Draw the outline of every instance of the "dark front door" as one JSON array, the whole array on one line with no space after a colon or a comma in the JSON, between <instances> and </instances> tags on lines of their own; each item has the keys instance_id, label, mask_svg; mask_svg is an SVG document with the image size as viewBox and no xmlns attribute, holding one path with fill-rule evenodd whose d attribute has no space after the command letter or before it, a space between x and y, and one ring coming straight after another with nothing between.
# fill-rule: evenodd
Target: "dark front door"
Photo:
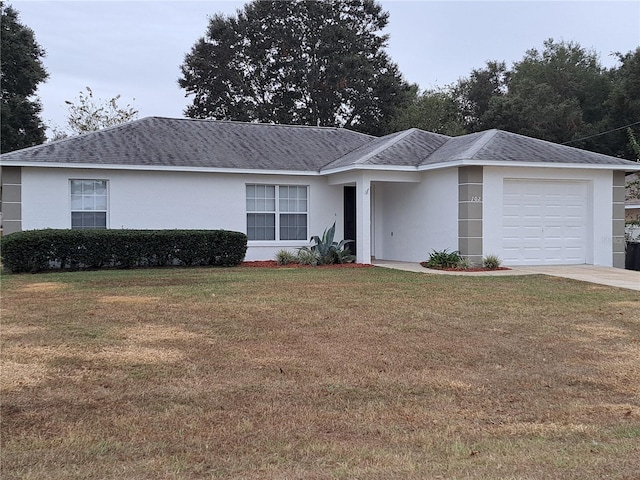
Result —
<instances>
[{"instance_id":1,"label":"dark front door","mask_svg":"<svg viewBox=\"0 0 640 480\"><path fill-rule=\"evenodd\" d=\"M356 255L356 199L356 188L353 186L344 186L344 238L354 241L348 245L352 254Z\"/></svg>"}]
</instances>

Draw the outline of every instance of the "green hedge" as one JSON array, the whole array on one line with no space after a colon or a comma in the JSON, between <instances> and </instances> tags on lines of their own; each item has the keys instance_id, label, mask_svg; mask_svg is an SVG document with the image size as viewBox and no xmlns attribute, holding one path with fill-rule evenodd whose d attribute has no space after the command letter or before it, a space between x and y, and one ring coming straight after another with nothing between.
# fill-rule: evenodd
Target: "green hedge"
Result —
<instances>
[{"instance_id":1,"label":"green hedge","mask_svg":"<svg viewBox=\"0 0 640 480\"><path fill-rule=\"evenodd\" d=\"M67 270L109 268L151 267L175 265L190 266L204 265L227 266L238 265L243 261L247 246L247 237L244 233L222 230L63 230L47 229L18 232L2 238L0 245L3 266L12 272L37 272L45 270Z\"/></svg>"}]
</instances>

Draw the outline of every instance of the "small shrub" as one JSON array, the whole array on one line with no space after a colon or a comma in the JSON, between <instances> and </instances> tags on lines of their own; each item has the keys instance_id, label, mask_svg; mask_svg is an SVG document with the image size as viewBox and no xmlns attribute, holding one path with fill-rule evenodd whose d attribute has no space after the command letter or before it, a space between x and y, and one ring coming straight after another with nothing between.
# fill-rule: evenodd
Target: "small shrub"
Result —
<instances>
[{"instance_id":1,"label":"small shrub","mask_svg":"<svg viewBox=\"0 0 640 480\"><path fill-rule=\"evenodd\" d=\"M316 255L312 252L308 250L300 249L297 254L297 262L301 265L310 265L317 266L317 260Z\"/></svg>"},{"instance_id":2,"label":"small shrub","mask_svg":"<svg viewBox=\"0 0 640 480\"><path fill-rule=\"evenodd\" d=\"M463 259L463 258L458 251L448 252L448 249L443 249L445 250L439 251L433 250L428 259L425 266L432 268L459 268Z\"/></svg>"},{"instance_id":3,"label":"small shrub","mask_svg":"<svg viewBox=\"0 0 640 480\"><path fill-rule=\"evenodd\" d=\"M295 253L284 249L280 250L276 253L276 260L278 265L287 265L293 263L298 263L298 258Z\"/></svg>"},{"instance_id":4,"label":"small shrub","mask_svg":"<svg viewBox=\"0 0 640 480\"><path fill-rule=\"evenodd\" d=\"M461 255L461 258L458 264L458 268L463 269L468 269L472 267L470 260L466 257L462 257Z\"/></svg>"},{"instance_id":5,"label":"small shrub","mask_svg":"<svg viewBox=\"0 0 640 480\"><path fill-rule=\"evenodd\" d=\"M496 255L487 255L487 256L483 258L483 267L488 268L486 269L494 270L498 269L501 265L502 262L501 262L500 258Z\"/></svg>"}]
</instances>

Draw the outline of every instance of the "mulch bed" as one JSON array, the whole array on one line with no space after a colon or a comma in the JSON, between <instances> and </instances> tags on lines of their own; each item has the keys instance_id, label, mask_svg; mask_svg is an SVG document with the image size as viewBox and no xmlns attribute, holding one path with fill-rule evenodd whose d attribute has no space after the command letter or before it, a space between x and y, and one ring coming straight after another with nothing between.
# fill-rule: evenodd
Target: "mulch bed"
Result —
<instances>
[{"instance_id":1,"label":"mulch bed","mask_svg":"<svg viewBox=\"0 0 640 480\"><path fill-rule=\"evenodd\" d=\"M505 267L500 267L491 269L489 268L479 266L466 268L456 267L441 268L439 267L429 267L426 262L420 262L421 266L431 269L438 270L448 271L463 272L483 272L488 271L507 270L511 270L511 268Z\"/></svg>"},{"instance_id":2,"label":"mulch bed","mask_svg":"<svg viewBox=\"0 0 640 480\"><path fill-rule=\"evenodd\" d=\"M284 265L278 265L277 261L273 260L268 260L266 261L248 261L242 262L241 266L251 268L324 268L328 269L343 268L363 268L374 267L370 264L349 263L328 265L319 265L315 267L308 265L302 265L295 263ZM505 267L499 267L495 269L491 269L483 267L455 268L457 267L445 268L428 267L426 262L421 262L421 265L426 268L448 271L465 272L477 272L503 270L511 270L511 268Z\"/></svg>"},{"instance_id":3,"label":"mulch bed","mask_svg":"<svg viewBox=\"0 0 640 480\"><path fill-rule=\"evenodd\" d=\"M278 265L277 261L273 260L266 261L247 261L242 263L241 267L258 268L364 268L371 267L374 265L368 264L348 263L328 265L319 265L315 267L308 265L302 265L295 263L284 265Z\"/></svg>"}]
</instances>

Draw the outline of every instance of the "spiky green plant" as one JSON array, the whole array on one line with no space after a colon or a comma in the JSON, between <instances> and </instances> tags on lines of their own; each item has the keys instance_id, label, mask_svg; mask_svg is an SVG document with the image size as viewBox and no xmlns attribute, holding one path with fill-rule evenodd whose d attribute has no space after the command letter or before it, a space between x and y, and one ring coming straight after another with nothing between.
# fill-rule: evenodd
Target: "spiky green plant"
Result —
<instances>
[{"instance_id":1,"label":"spiky green plant","mask_svg":"<svg viewBox=\"0 0 640 480\"><path fill-rule=\"evenodd\" d=\"M287 265L293 263L297 263L298 259L296 254L288 250L282 249L277 252L275 257L278 265Z\"/></svg>"},{"instance_id":2,"label":"spiky green plant","mask_svg":"<svg viewBox=\"0 0 640 480\"><path fill-rule=\"evenodd\" d=\"M445 250L439 251L433 250L428 259L425 266L432 268L455 268L460 267L460 265L463 260L463 258L458 251L449 252L448 249L443 249Z\"/></svg>"},{"instance_id":3,"label":"spiky green plant","mask_svg":"<svg viewBox=\"0 0 640 480\"><path fill-rule=\"evenodd\" d=\"M500 258L496 255L488 255L483 258L483 267L488 268L486 269L494 270L498 269L501 265L502 262Z\"/></svg>"},{"instance_id":4,"label":"spiky green plant","mask_svg":"<svg viewBox=\"0 0 640 480\"><path fill-rule=\"evenodd\" d=\"M303 247L299 249L299 257L301 252L309 252L313 254L316 260L314 265L319 265L339 263L350 263L355 261L355 256L351 255L350 251L347 245L354 241L345 239L338 242L334 242L335 232L335 221L332 226L324 231L322 237L314 236L310 240L315 243L309 247Z\"/></svg>"}]
</instances>

